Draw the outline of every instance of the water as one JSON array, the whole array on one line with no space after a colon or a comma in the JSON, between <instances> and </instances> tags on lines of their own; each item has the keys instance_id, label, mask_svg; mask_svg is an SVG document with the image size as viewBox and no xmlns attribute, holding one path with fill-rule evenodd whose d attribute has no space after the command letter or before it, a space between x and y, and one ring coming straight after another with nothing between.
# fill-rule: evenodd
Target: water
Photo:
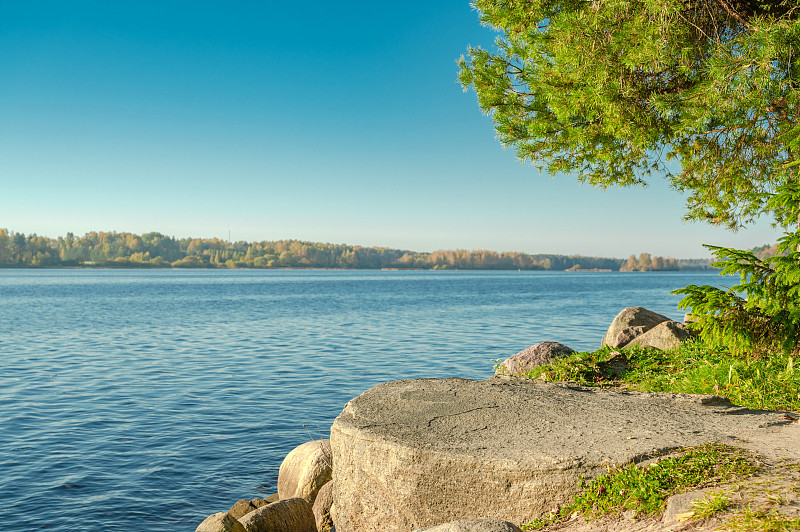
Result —
<instances>
[{"instance_id":1,"label":"water","mask_svg":"<svg viewBox=\"0 0 800 532\"><path fill-rule=\"evenodd\" d=\"M539 341L555 340L580 350L597 347L610 321L625 306L643 306L676 319L683 317L669 291L690 284L718 284L719 276L711 273L420 272L346 271L0 270L0 505L4 530L139 530L191 531L209 514L227 509L236 500L275 493L278 468L287 451L311 438L324 437L345 402L377 383L403 378L455 376L478 379L492 375L492 358L504 358Z\"/></svg>"}]
</instances>

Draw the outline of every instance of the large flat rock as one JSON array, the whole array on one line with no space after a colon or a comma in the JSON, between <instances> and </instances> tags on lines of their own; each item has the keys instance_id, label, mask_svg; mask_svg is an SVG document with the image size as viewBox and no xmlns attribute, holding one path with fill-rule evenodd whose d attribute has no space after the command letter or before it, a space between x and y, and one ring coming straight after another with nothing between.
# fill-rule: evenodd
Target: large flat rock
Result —
<instances>
[{"instance_id":1,"label":"large flat rock","mask_svg":"<svg viewBox=\"0 0 800 532\"><path fill-rule=\"evenodd\" d=\"M544 515L557 506L566 503L577 490L580 477L592 478L604 472L608 465L618 465L664 450L712 441L735 443L737 434L779 424L775 413L742 409L713 397L614 391L540 382L510 377L494 377L486 381L424 379L396 381L378 385L348 403L330 429L334 468L334 521L337 532L408 531L462 519L500 519L520 524Z\"/></svg>"}]
</instances>

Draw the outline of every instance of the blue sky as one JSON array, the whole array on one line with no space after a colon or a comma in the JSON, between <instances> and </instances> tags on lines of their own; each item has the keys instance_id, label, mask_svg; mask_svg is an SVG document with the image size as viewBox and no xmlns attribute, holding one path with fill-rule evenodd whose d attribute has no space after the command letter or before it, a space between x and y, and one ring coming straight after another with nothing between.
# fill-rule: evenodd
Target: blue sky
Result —
<instances>
[{"instance_id":1,"label":"blue sky","mask_svg":"<svg viewBox=\"0 0 800 532\"><path fill-rule=\"evenodd\" d=\"M474 92L464 93L458 84L456 60L471 45L491 46L495 35L481 24L466 0L409 0L403 3L354 1L331 2L89 1L2 0L0 10L0 227L50 236L106 230L245 240L299 239L326 242L385 246L423 251L460 248L627 257L644 251L678 258L708 256L701 243L750 247L775 241L777 233L765 223L735 234L703 225L682 223L684 199L659 180L647 189L600 190L578 184L574 177L543 177L531 166L524 166L495 140L490 119L479 112Z\"/></svg>"}]
</instances>

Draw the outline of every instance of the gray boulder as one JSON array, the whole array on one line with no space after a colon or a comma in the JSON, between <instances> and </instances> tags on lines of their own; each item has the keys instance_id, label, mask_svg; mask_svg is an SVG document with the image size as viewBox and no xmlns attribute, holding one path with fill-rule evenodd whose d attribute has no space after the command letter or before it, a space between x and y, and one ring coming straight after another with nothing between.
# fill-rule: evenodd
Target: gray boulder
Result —
<instances>
[{"instance_id":1,"label":"gray boulder","mask_svg":"<svg viewBox=\"0 0 800 532\"><path fill-rule=\"evenodd\" d=\"M328 439L308 442L293 449L285 458L280 466L278 480L278 494L280 499L286 499L300 497L312 505L320 488L332 479L332 457L330 449L330 441Z\"/></svg>"},{"instance_id":2,"label":"gray boulder","mask_svg":"<svg viewBox=\"0 0 800 532\"><path fill-rule=\"evenodd\" d=\"M625 347L637 346L657 348L663 350L669 350L677 348L681 343L691 337L692 335L685 325L672 320L668 320L659 324L633 339Z\"/></svg>"},{"instance_id":3,"label":"gray boulder","mask_svg":"<svg viewBox=\"0 0 800 532\"><path fill-rule=\"evenodd\" d=\"M632 340L644 333L647 329L643 326L636 326L632 327L627 327L621 330L616 336L614 340L610 345L617 347L627 346ZM618 345L611 345L616 343Z\"/></svg>"},{"instance_id":4,"label":"gray boulder","mask_svg":"<svg viewBox=\"0 0 800 532\"><path fill-rule=\"evenodd\" d=\"M620 312L613 320L602 341L601 346L624 347L634 338L646 332L662 322L669 321L668 317L656 313L648 310L642 307L627 307Z\"/></svg>"},{"instance_id":5,"label":"gray boulder","mask_svg":"<svg viewBox=\"0 0 800 532\"><path fill-rule=\"evenodd\" d=\"M333 527L333 523L331 515L331 508L333 504L333 482L328 482L319 490L312 509L314 514L318 532L329 532Z\"/></svg>"},{"instance_id":6,"label":"gray boulder","mask_svg":"<svg viewBox=\"0 0 800 532\"><path fill-rule=\"evenodd\" d=\"M245 528L235 517L231 516L226 512L220 512L212 515L207 518L197 527L195 532L246 532Z\"/></svg>"},{"instance_id":7,"label":"gray boulder","mask_svg":"<svg viewBox=\"0 0 800 532\"><path fill-rule=\"evenodd\" d=\"M437 526L417 530L416 532L522 532L520 528L510 522L498 520L482 519L477 520L463 520L455 521Z\"/></svg>"},{"instance_id":8,"label":"gray boulder","mask_svg":"<svg viewBox=\"0 0 800 532\"><path fill-rule=\"evenodd\" d=\"M244 532L317 532L312 508L304 498L291 498L266 505L251 512L239 519L244 528Z\"/></svg>"},{"instance_id":9,"label":"gray boulder","mask_svg":"<svg viewBox=\"0 0 800 532\"><path fill-rule=\"evenodd\" d=\"M574 350L563 344L551 341L545 341L534 345L504 360L497 369L496 373L517 375L528 372L536 367L546 364L556 358L560 358L568 356L574 352Z\"/></svg>"},{"instance_id":10,"label":"gray boulder","mask_svg":"<svg viewBox=\"0 0 800 532\"><path fill-rule=\"evenodd\" d=\"M331 445L336 466L333 471L333 519L337 532L408 531L463 519L498 519L520 524L547 515L554 509L569 502L578 489L581 476L590 479L606 471L609 465L620 465L659 451L713 441L728 442L757 427L776 426L781 421L772 413L739 409L727 404L703 405L704 396L690 402L691 397L593 388L497 376L482 382L459 379L424 379L389 382L374 387L348 403L331 428Z\"/></svg>"}]
</instances>

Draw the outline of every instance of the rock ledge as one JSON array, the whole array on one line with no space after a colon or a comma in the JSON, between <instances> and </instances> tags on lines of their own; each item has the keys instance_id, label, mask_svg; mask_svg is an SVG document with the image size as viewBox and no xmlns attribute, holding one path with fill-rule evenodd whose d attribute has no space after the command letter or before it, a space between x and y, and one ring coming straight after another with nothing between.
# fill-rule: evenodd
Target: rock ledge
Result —
<instances>
[{"instance_id":1,"label":"rock ledge","mask_svg":"<svg viewBox=\"0 0 800 532\"><path fill-rule=\"evenodd\" d=\"M480 381L460 379L424 379L389 382L374 387L348 403L331 428L331 441L334 463L334 521L337 532L407 531L461 519L500 519L518 523L527 522L568 501L578 489L579 477L596 477L610 464L617 465L664 450L711 441L732 442L740 431L774 424L774 414L737 408L717 398L636 393L555 384L507 377Z\"/></svg>"}]
</instances>

